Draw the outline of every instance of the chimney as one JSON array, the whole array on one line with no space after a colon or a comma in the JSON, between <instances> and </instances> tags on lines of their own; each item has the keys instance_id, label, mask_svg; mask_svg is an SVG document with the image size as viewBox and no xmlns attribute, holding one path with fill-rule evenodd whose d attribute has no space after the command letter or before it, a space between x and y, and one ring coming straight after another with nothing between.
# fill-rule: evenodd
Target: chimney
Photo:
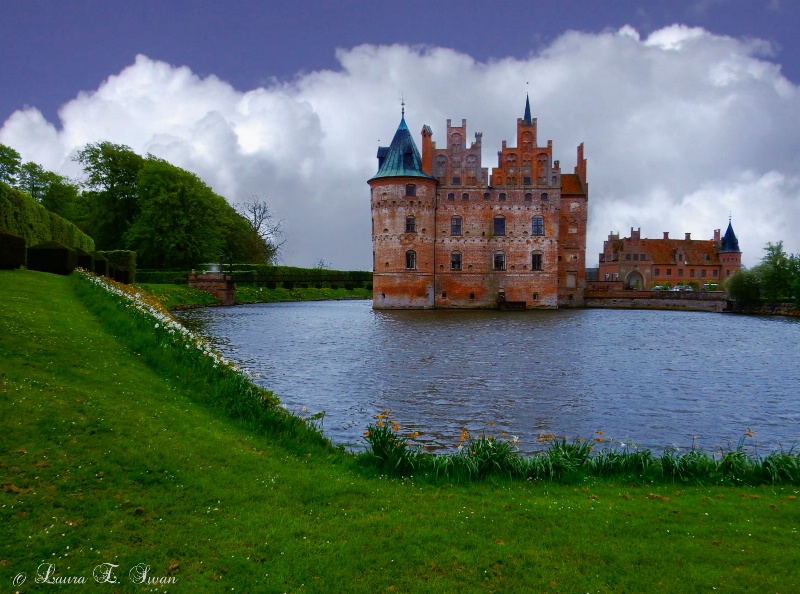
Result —
<instances>
[{"instance_id":1,"label":"chimney","mask_svg":"<svg viewBox=\"0 0 800 594\"><path fill-rule=\"evenodd\" d=\"M632 240L640 240L640 228L635 231L631 226L631 236L630 236Z\"/></svg>"},{"instance_id":2,"label":"chimney","mask_svg":"<svg viewBox=\"0 0 800 594\"><path fill-rule=\"evenodd\" d=\"M669 232L663 232L663 238L664 240L668 240L669 238Z\"/></svg>"},{"instance_id":3,"label":"chimney","mask_svg":"<svg viewBox=\"0 0 800 594\"><path fill-rule=\"evenodd\" d=\"M685 240L689 241L691 238L691 233L685 233Z\"/></svg>"},{"instance_id":4,"label":"chimney","mask_svg":"<svg viewBox=\"0 0 800 594\"><path fill-rule=\"evenodd\" d=\"M715 231L714 229L714 240L715 242L719 242L721 238L721 231L720 229L716 229Z\"/></svg>"}]
</instances>

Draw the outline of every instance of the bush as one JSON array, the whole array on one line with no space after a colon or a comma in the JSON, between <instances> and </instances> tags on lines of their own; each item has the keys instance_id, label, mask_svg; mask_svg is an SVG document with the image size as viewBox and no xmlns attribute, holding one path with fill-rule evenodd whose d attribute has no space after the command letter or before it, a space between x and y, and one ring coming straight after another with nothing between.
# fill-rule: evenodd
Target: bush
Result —
<instances>
[{"instance_id":1,"label":"bush","mask_svg":"<svg viewBox=\"0 0 800 594\"><path fill-rule=\"evenodd\" d=\"M27 265L30 270L34 270L59 274L68 275L77 267L78 259L76 252L64 245L57 242L49 241L27 249Z\"/></svg>"},{"instance_id":2,"label":"bush","mask_svg":"<svg viewBox=\"0 0 800 594\"><path fill-rule=\"evenodd\" d=\"M15 235L4 233L0 233L0 269L15 269L24 265L26 258L26 243L24 238Z\"/></svg>"},{"instance_id":3,"label":"bush","mask_svg":"<svg viewBox=\"0 0 800 594\"><path fill-rule=\"evenodd\" d=\"M373 290L373 286L372 283L369 283L365 285L366 290L371 291Z\"/></svg>"},{"instance_id":4,"label":"bush","mask_svg":"<svg viewBox=\"0 0 800 594\"><path fill-rule=\"evenodd\" d=\"M109 264L107 259L99 252L94 252L92 253L94 264L94 271L97 275L102 276L109 276Z\"/></svg>"},{"instance_id":5,"label":"bush","mask_svg":"<svg viewBox=\"0 0 800 594\"><path fill-rule=\"evenodd\" d=\"M136 252L127 250L116 250L112 251L104 251L99 253L108 260L110 270L108 276L114 280L126 284L134 283L136 278Z\"/></svg>"},{"instance_id":6,"label":"bush","mask_svg":"<svg viewBox=\"0 0 800 594\"><path fill-rule=\"evenodd\" d=\"M355 287L354 283L350 282L346 282L344 285L345 290L349 291L353 291Z\"/></svg>"},{"instance_id":7,"label":"bush","mask_svg":"<svg viewBox=\"0 0 800 594\"><path fill-rule=\"evenodd\" d=\"M295 285L295 281L283 281L282 285L284 289L290 290L294 289Z\"/></svg>"},{"instance_id":8,"label":"bush","mask_svg":"<svg viewBox=\"0 0 800 594\"><path fill-rule=\"evenodd\" d=\"M331 283L330 286L331 289L334 290L338 290L339 286L337 283Z\"/></svg>"},{"instance_id":9,"label":"bush","mask_svg":"<svg viewBox=\"0 0 800 594\"><path fill-rule=\"evenodd\" d=\"M95 269L93 256L79 248L74 248L77 255L77 266L93 273Z\"/></svg>"},{"instance_id":10,"label":"bush","mask_svg":"<svg viewBox=\"0 0 800 594\"><path fill-rule=\"evenodd\" d=\"M267 289L273 290L277 288L277 284L276 281L272 280L270 281L266 281L265 285Z\"/></svg>"}]
</instances>

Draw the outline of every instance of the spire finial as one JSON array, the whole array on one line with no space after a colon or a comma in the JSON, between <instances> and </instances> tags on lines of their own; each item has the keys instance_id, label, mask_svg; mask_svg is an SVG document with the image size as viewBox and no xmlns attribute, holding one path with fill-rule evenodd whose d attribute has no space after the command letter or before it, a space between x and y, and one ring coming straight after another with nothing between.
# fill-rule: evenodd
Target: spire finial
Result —
<instances>
[{"instance_id":1,"label":"spire finial","mask_svg":"<svg viewBox=\"0 0 800 594\"><path fill-rule=\"evenodd\" d=\"M404 108L405 104L404 100L404 96L401 92L401 117L404 118Z\"/></svg>"}]
</instances>

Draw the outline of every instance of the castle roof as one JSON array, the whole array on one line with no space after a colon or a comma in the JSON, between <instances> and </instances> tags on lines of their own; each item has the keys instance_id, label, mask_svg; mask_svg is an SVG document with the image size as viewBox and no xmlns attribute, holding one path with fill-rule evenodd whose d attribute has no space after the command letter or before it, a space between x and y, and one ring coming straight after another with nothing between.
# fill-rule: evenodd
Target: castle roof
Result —
<instances>
[{"instance_id":1,"label":"castle roof","mask_svg":"<svg viewBox=\"0 0 800 594\"><path fill-rule=\"evenodd\" d=\"M649 254L654 265L667 265L676 264L677 255L681 256L681 262L691 266L718 265L719 261L716 246L712 240L650 239L643 239L633 242L633 245L640 245L644 248L642 251ZM637 250L632 245L629 250Z\"/></svg>"},{"instance_id":2,"label":"castle roof","mask_svg":"<svg viewBox=\"0 0 800 594\"><path fill-rule=\"evenodd\" d=\"M583 195L587 194L587 191L579 176L576 174L561 174L562 191L562 195Z\"/></svg>"},{"instance_id":3,"label":"castle roof","mask_svg":"<svg viewBox=\"0 0 800 594\"><path fill-rule=\"evenodd\" d=\"M739 247L738 240L733 230L730 220L725 234L722 239L720 248L720 252L731 252L740 253L740 249Z\"/></svg>"},{"instance_id":4,"label":"castle roof","mask_svg":"<svg viewBox=\"0 0 800 594\"><path fill-rule=\"evenodd\" d=\"M420 154L409 131L403 116L392 141L389 147L379 147L377 155L379 166L378 172L371 179L390 177L419 177L431 179L435 179L423 171Z\"/></svg>"}]
</instances>

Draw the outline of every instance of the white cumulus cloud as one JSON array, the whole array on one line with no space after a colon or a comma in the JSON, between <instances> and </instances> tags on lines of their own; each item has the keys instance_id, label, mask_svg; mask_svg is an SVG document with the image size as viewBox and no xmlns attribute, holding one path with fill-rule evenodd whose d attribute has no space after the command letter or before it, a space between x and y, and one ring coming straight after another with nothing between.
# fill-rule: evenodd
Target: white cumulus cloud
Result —
<instances>
[{"instance_id":1,"label":"white cumulus cloud","mask_svg":"<svg viewBox=\"0 0 800 594\"><path fill-rule=\"evenodd\" d=\"M585 142L590 190L590 220L586 262L592 266L610 230L627 235L631 227L641 228L643 237L658 237L667 230L675 237L711 238L715 229L726 227L730 213L748 266L759 262L765 242L783 240L788 251L800 252L800 179L800 95L796 86L782 76L763 41L734 39L677 24L643 37L631 27L594 34L569 31L526 59L509 58L484 63L447 48L365 45L337 51L339 69L301 74L294 80L242 91L213 76L199 77L189 69L138 56L132 65L109 77L97 90L82 93L59 109L59 125L46 121L36 108L13 113L0 128L0 142L15 147L25 159L74 177L81 171L71 158L86 143L104 140L124 144L141 153L152 153L192 171L232 203L256 193L266 195L286 227L285 263L309 267L319 257L342 269L370 269L372 252L368 180L377 169L376 148L389 143L399 121L400 96L406 97L406 119L417 140L423 123L432 127L435 141L443 144L446 119L468 119L468 133L483 132L483 166L493 166L503 139L514 142L516 118L522 115L526 90L539 123L539 144L551 139L564 172L574 168L577 144Z\"/></svg>"}]
</instances>

